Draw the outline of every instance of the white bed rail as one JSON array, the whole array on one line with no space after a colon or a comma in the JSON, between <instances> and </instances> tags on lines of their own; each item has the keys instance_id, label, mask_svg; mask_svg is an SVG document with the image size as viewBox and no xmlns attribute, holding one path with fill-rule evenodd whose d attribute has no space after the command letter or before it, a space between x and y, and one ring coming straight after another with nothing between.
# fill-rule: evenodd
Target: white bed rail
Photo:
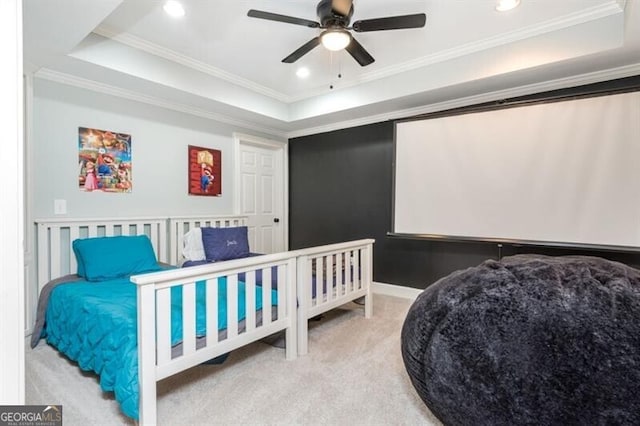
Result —
<instances>
[{"instance_id":1,"label":"white bed rail","mask_svg":"<svg viewBox=\"0 0 640 426\"><path fill-rule=\"evenodd\" d=\"M184 235L190 230L196 227L226 227L247 226L247 216L227 215L225 216L191 216L169 217L169 232L170 246L169 262L173 265L180 265L182 258L182 249L184 245Z\"/></svg>"},{"instance_id":2,"label":"white bed rail","mask_svg":"<svg viewBox=\"0 0 640 426\"><path fill-rule=\"evenodd\" d=\"M126 235L147 235L150 239L157 258L160 262L167 262L167 217L141 217L137 218L115 219L95 218L73 219L38 219L34 221L37 227L37 290L39 295L41 289L49 280L68 274L77 272L77 262L72 249L72 244L75 239L80 238Z\"/></svg>"},{"instance_id":3,"label":"white bed rail","mask_svg":"<svg viewBox=\"0 0 640 426\"><path fill-rule=\"evenodd\" d=\"M374 239L363 239L353 241L309 248L295 251L297 258L297 291L299 302L297 313L298 331L298 355L305 355L308 351L308 319L364 296L365 310L365 318L371 318L373 309L371 292Z\"/></svg>"},{"instance_id":4,"label":"white bed rail","mask_svg":"<svg viewBox=\"0 0 640 426\"><path fill-rule=\"evenodd\" d=\"M134 276L130 279L138 286L138 332L140 400L139 412L141 424L156 424L156 381L282 330L286 330L286 359L295 359L297 354L296 307L295 281L296 277L296 258L293 252L266 255ZM171 309L170 292L172 286L182 285L183 341L182 354L172 358L171 337ZM196 282L204 282L206 286L206 345L200 348L196 347ZM227 297L227 336L222 340L218 340L218 283L219 279L226 279ZM244 273L246 304L245 331L239 332L237 305L239 276ZM272 319L270 310L272 285L271 275L274 268L277 275L277 316ZM262 301L262 321L256 320L257 299ZM262 276L262 285L256 298L257 273L260 269Z\"/></svg>"}]
</instances>

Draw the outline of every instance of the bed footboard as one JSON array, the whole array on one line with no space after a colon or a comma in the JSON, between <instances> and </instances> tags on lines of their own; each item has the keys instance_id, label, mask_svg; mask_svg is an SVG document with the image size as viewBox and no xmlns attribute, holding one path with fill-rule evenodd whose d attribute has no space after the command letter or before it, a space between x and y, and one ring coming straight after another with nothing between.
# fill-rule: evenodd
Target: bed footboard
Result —
<instances>
[{"instance_id":1,"label":"bed footboard","mask_svg":"<svg viewBox=\"0 0 640 426\"><path fill-rule=\"evenodd\" d=\"M364 310L365 318L371 318L373 307L371 292L373 255L373 239L363 239L354 241L310 248L296 251L297 261L297 291L299 302L297 313L298 331L298 355L305 355L308 350L308 319L328 311L351 301L364 297Z\"/></svg>"},{"instance_id":2,"label":"bed footboard","mask_svg":"<svg viewBox=\"0 0 640 426\"><path fill-rule=\"evenodd\" d=\"M138 336L140 393L139 410L141 424L156 424L156 382L164 378L285 329L287 359L295 359L297 355L296 308L295 282L297 265L294 252L286 252L204 265L133 276L130 280L137 285L138 301ZM171 287L182 286L182 354L172 356L171 303ZM256 271L261 271L263 282L271 282L271 273L277 274L277 315L273 316L270 309L262 309L261 319L257 320L257 314L261 307L267 307L273 304L272 286L259 286L256 277ZM205 301L204 305L206 325L204 336L197 326L197 286L205 286ZM218 307L220 297L226 297L226 338L219 340ZM239 274L244 274L244 302L239 296ZM243 308L246 313L244 330L239 327L239 311ZM196 340L205 337L205 345L196 345ZM226 295L220 293L221 283L226 291Z\"/></svg>"}]
</instances>

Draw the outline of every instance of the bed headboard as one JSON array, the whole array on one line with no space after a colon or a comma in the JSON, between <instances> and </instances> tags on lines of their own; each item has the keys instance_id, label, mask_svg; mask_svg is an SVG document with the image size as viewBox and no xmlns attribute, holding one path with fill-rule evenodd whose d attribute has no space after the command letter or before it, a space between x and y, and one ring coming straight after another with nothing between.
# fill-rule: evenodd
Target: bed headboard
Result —
<instances>
[{"instance_id":1,"label":"bed headboard","mask_svg":"<svg viewBox=\"0 0 640 426\"><path fill-rule=\"evenodd\" d=\"M247 226L247 216L225 215L227 216L189 216L173 217L169 218L169 262L173 265L179 265L182 258L182 251L184 240L184 234L194 227L226 227Z\"/></svg>"},{"instance_id":2,"label":"bed headboard","mask_svg":"<svg viewBox=\"0 0 640 426\"><path fill-rule=\"evenodd\" d=\"M150 239L157 258L160 262L167 262L167 249L168 245L167 230L167 217L160 218L139 218L105 219L94 218L86 219L39 219L35 221L37 228L36 240L37 248L37 268L38 294L44 285L52 279L66 274L75 273L77 269L76 259L72 249L72 242L76 239L94 237L128 235L147 235Z\"/></svg>"}]
</instances>

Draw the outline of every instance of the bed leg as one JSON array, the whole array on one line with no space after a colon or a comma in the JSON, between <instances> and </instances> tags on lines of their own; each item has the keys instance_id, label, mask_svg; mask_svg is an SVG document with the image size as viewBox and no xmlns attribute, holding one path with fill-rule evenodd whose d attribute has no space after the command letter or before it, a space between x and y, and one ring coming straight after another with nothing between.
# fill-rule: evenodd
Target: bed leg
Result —
<instances>
[{"instance_id":1,"label":"bed leg","mask_svg":"<svg viewBox=\"0 0 640 426\"><path fill-rule=\"evenodd\" d=\"M364 256L363 262L366 266L364 267L365 275L364 279L367 284L367 290L365 296L365 318L368 319L372 317L373 311L373 297L372 293L373 269L373 244L369 244L364 251Z\"/></svg>"},{"instance_id":2,"label":"bed leg","mask_svg":"<svg viewBox=\"0 0 640 426\"><path fill-rule=\"evenodd\" d=\"M287 360L293 360L297 358L297 351L296 332L290 327L285 330L285 342L286 340L285 349L285 356Z\"/></svg>"},{"instance_id":3,"label":"bed leg","mask_svg":"<svg viewBox=\"0 0 640 426\"><path fill-rule=\"evenodd\" d=\"M154 379L153 387L152 391L148 386L143 395L141 395L139 401L139 426L154 426L157 424L156 403L156 384Z\"/></svg>"},{"instance_id":4,"label":"bed leg","mask_svg":"<svg viewBox=\"0 0 640 426\"><path fill-rule=\"evenodd\" d=\"M365 318L369 320L372 316L373 312L373 297L371 291L369 290L365 296L364 310Z\"/></svg>"},{"instance_id":5,"label":"bed leg","mask_svg":"<svg viewBox=\"0 0 640 426\"><path fill-rule=\"evenodd\" d=\"M302 315L298 315L298 330L297 345L298 355L301 356L308 354L308 319Z\"/></svg>"}]
</instances>

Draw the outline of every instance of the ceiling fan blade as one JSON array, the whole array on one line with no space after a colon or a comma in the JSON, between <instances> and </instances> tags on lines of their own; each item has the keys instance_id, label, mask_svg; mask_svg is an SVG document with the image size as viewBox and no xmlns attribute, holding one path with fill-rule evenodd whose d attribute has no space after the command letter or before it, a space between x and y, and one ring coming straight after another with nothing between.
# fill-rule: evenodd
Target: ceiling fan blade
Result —
<instances>
[{"instance_id":1,"label":"ceiling fan blade","mask_svg":"<svg viewBox=\"0 0 640 426\"><path fill-rule=\"evenodd\" d=\"M351 10L352 6L352 0L332 0L332 10L339 13L340 15L344 16L348 16Z\"/></svg>"},{"instance_id":2,"label":"ceiling fan blade","mask_svg":"<svg viewBox=\"0 0 640 426\"><path fill-rule=\"evenodd\" d=\"M417 28L424 27L426 20L426 15L423 13L419 14L416 14L381 18L362 20L354 22L352 26L356 32L363 32L387 30L404 29Z\"/></svg>"},{"instance_id":3,"label":"ceiling fan blade","mask_svg":"<svg viewBox=\"0 0 640 426\"><path fill-rule=\"evenodd\" d=\"M252 9L248 11L247 16L251 17L293 24L298 25L306 26L312 28L317 28L321 25L317 22L305 19L283 15L262 11Z\"/></svg>"},{"instance_id":4,"label":"ceiling fan blade","mask_svg":"<svg viewBox=\"0 0 640 426\"><path fill-rule=\"evenodd\" d=\"M306 43L282 60L283 63L292 63L296 61L320 44L320 37L315 37L315 38Z\"/></svg>"},{"instance_id":5,"label":"ceiling fan blade","mask_svg":"<svg viewBox=\"0 0 640 426\"><path fill-rule=\"evenodd\" d=\"M366 66L374 62L374 59L366 50L356 39L352 37L351 41L345 49L361 66Z\"/></svg>"}]
</instances>

